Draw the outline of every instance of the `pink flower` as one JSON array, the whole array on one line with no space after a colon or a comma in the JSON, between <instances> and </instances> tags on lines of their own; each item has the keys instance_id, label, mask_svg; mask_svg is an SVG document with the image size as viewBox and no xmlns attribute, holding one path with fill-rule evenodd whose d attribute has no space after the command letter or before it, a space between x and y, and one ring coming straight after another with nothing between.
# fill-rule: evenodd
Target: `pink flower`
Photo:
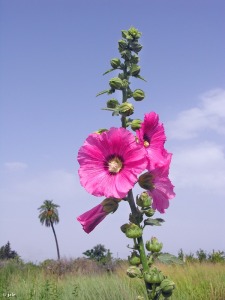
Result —
<instances>
[{"instance_id":1,"label":"pink flower","mask_svg":"<svg viewBox=\"0 0 225 300\"><path fill-rule=\"evenodd\" d=\"M90 233L109 213L114 212L115 212L118 207L118 201L117 201L114 199L105 199L102 203L96 206L90 210L79 216L77 219L83 227L83 229L86 233Z\"/></svg>"},{"instance_id":2,"label":"pink flower","mask_svg":"<svg viewBox=\"0 0 225 300\"><path fill-rule=\"evenodd\" d=\"M103 209L103 206L100 204L90 210L79 216L77 219L81 224L83 226L83 230L87 233L89 233L105 218L107 214Z\"/></svg>"},{"instance_id":3,"label":"pink flower","mask_svg":"<svg viewBox=\"0 0 225 300\"><path fill-rule=\"evenodd\" d=\"M137 181L137 177L147 166L146 152L142 145L136 143L135 138L131 132L123 128L111 128L111 129L100 134L93 134L89 135L84 144L79 150L78 155L78 161L80 165L79 173L81 185L90 193L96 196L114 197L115 198L121 199L126 196L128 192L134 185Z\"/></svg>"},{"instance_id":4,"label":"pink flower","mask_svg":"<svg viewBox=\"0 0 225 300\"><path fill-rule=\"evenodd\" d=\"M152 204L153 209L157 210L161 213L164 213L165 211L169 206L169 200L175 197L175 194L173 190L174 187L168 177L169 173L169 167L171 159L172 154L168 154L166 158L166 163L162 166L157 167L153 170L149 170L149 172L142 174L139 178L139 185L143 188L147 190L148 194L152 197L153 201L153 206Z\"/></svg>"},{"instance_id":5,"label":"pink flower","mask_svg":"<svg viewBox=\"0 0 225 300\"><path fill-rule=\"evenodd\" d=\"M147 152L147 157L149 162L148 166L153 169L156 165L160 165L164 164L164 144L166 140L163 124L159 123L159 119L158 115L154 112L149 112L151 113L145 114L144 121L141 125L140 129L136 131L137 137L137 141L142 144L145 148Z\"/></svg>"}]
</instances>

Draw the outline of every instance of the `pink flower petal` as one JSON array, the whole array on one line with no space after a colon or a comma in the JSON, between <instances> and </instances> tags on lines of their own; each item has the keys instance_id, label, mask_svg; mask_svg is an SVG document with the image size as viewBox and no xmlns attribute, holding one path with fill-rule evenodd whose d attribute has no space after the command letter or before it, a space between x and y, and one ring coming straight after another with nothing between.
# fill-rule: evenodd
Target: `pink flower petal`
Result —
<instances>
[{"instance_id":1,"label":"pink flower petal","mask_svg":"<svg viewBox=\"0 0 225 300\"><path fill-rule=\"evenodd\" d=\"M78 161L80 165L79 173L81 185L90 193L96 196L101 196L112 197L120 199L126 196L128 192L134 185L137 181L137 176L145 169L147 165L146 152L142 145L138 145L133 134L129 131L123 128L111 128L111 129L100 134L93 134L89 135L84 144L79 150L78 155ZM108 162L116 158L121 162L122 167L117 171L110 172Z\"/></svg>"},{"instance_id":2,"label":"pink flower petal","mask_svg":"<svg viewBox=\"0 0 225 300\"><path fill-rule=\"evenodd\" d=\"M149 170L149 172L152 176L152 184L154 188L150 190L148 190L148 194L153 198L153 206L152 204L153 209L157 209L160 213L164 213L165 211L169 206L169 200L175 197L175 195L174 190L173 192L174 187L168 177L169 173L169 168L171 160L171 155L169 152L166 158L165 163L165 164L152 170Z\"/></svg>"},{"instance_id":3,"label":"pink flower petal","mask_svg":"<svg viewBox=\"0 0 225 300\"><path fill-rule=\"evenodd\" d=\"M90 233L106 216L107 214L103 209L103 207L101 203L90 210L79 216L77 219L80 223L82 225L83 229L86 233Z\"/></svg>"},{"instance_id":4,"label":"pink flower petal","mask_svg":"<svg viewBox=\"0 0 225 300\"><path fill-rule=\"evenodd\" d=\"M164 144L166 140L166 138L163 125L159 123L159 119L158 115L154 112L149 112L151 113L146 114L144 118L144 122L141 124L141 128L138 130L136 132L139 143L143 145L145 148L147 153L147 157L149 161L149 165L153 168L158 164L162 164L164 159L163 155L164 149Z\"/></svg>"}]
</instances>

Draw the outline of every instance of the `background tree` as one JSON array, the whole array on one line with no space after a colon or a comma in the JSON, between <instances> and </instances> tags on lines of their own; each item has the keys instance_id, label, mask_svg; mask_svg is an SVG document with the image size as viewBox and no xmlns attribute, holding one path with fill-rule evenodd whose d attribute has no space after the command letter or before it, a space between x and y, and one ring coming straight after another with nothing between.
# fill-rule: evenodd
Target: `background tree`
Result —
<instances>
[{"instance_id":1,"label":"background tree","mask_svg":"<svg viewBox=\"0 0 225 300\"><path fill-rule=\"evenodd\" d=\"M55 204L54 204L52 200L45 200L44 202L38 209L40 212L39 217L41 224L47 226L45 227L49 227L51 226L54 236L56 244L58 260L60 260L60 255L57 237L56 234L54 227L54 224L56 224L59 222L58 209L56 208L60 207L59 205Z\"/></svg>"},{"instance_id":2,"label":"background tree","mask_svg":"<svg viewBox=\"0 0 225 300\"><path fill-rule=\"evenodd\" d=\"M203 262L207 260L207 254L203 249L199 249L196 253L197 257L199 261L199 262Z\"/></svg>"},{"instance_id":3,"label":"background tree","mask_svg":"<svg viewBox=\"0 0 225 300\"><path fill-rule=\"evenodd\" d=\"M220 263L225 261L225 252L223 251L217 251L213 250L211 254L209 254L208 258L210 262L216 263Z\"/></svg>"},{"instance_id":4,"label":"background tree","mask_svg":"<svg viewBox=\"0 0 225 300\"><path fill-rule=\"evenodd\" d=\"M112 259L112 255L109 249L106 249L104 245L100 244L97 244L96 246L89 250L86 250L83 254L89 258L90 259L95 260L104 264L105 264L111 261Z\"/></svg>"},{"instance_id":5,"label":"background tree","mask_svg":"<svg viewBox=\"0 0 225 300\"><path fill-rule=\"evenodd\" d=\"M2 260L6 259L6 260L10 259L19 258L19 256L16 251L12 250L11 251L11 246L9 240L5 245L0 248L0 260Z\"/></svg>"},{"instance_id":6,"label":"background tree","mask_svg":"<svg viewBox=\"0 0 225 300\"><path fill-rule=\"evenodd\" d=\"M182 249L182 247L178 252L178 258L184 262L185 260L185 255Z\"/></svg>"}]
</instances>

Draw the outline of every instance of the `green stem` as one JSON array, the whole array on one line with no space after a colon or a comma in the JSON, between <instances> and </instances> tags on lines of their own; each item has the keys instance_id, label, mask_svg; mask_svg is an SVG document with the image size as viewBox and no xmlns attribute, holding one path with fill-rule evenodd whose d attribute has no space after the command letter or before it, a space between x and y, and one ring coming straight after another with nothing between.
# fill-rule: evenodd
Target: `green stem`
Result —
<instances>
[{"instance_id":1,"label":"green stem","mask_svg":"<svg viewBox=\"0 0 225 300\"><path fill-rule=\"evenodd\" d=\"M143 239L142 235L140 238L137 238L138 245L138 249L140 256L141 261L143 269L143 272L148 272L149 270L148 262L147 257L145 252L145 248L143 240ZM135 204L135 203L132 190L131 189L128 193L128 195L127 200L130 206L132 214L132 219L136 221L135 223L139 226L140 226L140 223L139 212ZM146 282L145 283L146 289L148 294L148 297L150 297L150 293L149 295L148 291L152 289L152 285ZM148 298L150 299L152 298Z\"/></svg>"},{"instance_id":2,"label":"green stem","mask_svg":"<svg viewBox=\"0 0 225 300\"><path fill-rule=\"evenodd\" d=\"M135 204L133 194L132 188L130 191L129 189L128 196L128 200L131 210L132 213L135 217L138 213L138 211Z\"/></svg>"},{"instance_id":3,"label":"green stem","mask_svg":"<svg viewBox=\"0 0 225 300\"><path fill-rule=\"evenodd\" d=\"M122 103L128 102L127 101L127 88L126 88L122 90ZM129 80L129 77L127 71L127 67L124 67L123 72L124 79ZM124 128L128 127L126 125L126 117L124 116L121 117L122 127Z\"/></svg>"},{"instance_id":4,"label":"green stem","mask_svg":"<svg viewBox=\"0 0 225 300\"><path fill-rule=\"evenodd\" d=\"M136 225L140 226L140 213L135 204L132 188L128 193L127 201L128 201L131 210L132 216L132 220L134 220L136 224ZM137 238L138 245L138 249L143 269L143 272L148 272L149 270L148 262L146 254L143 240L142 236L139 238ZM145 283L145 284L149 300L150 299L153 299L148 291L152 289L152 285L146 282ZM122 92L122 101L124 104L127 100L127 89L123 89ZM126 117L122 115L121 119L122 127L126 129ZM124 78L128 80L129 80L129 77L127 73L127 68L123 69L124 74Z\"/></svg>"},{"instance_id":5,"label":"green stem","mask_svg":"<svg viewBox=\"0 0 225 300\"><path fill-rule=\"evenodd\" d=\"M149 268L147 259L146 255L145 250L143 239L142 237L138 238L137 237L139 251L141 260L142 262L143 270L145 271L149 271ZM135 204L132 190L131 189L128 193L128 200L131 210L132 214L134 218L132 219L136 220L137 225L141 226L140 225L140 222L138 221L139 217L139 212L137 209Z\"/></svg>"},{"instance_id":6,"label":"green stem","mask_svg":"<svg viewBox=\"0 0 225 300\"><path fill-rule=\"evenodd\" d=\"M138 241L139 251L142 264L143 268L144 273L145 272L148 272L149 270L148 262L147 257L145 251L145 249L143 239L142 237L141 237L137 239Z\"/></svg>"}]
</instances>

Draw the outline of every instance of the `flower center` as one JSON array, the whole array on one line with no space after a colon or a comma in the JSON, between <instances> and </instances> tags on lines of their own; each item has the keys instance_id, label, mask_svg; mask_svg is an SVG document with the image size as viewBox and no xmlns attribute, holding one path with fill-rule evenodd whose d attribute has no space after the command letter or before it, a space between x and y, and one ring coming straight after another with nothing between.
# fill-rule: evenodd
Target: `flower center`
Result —
<instances>
[{"instance_id":1,"label":"flower center","mask_svg":"<svg viewBox=\"0 0 225 300\"><path fill-rule=\"evenodd\" d=\"M144 145L146 148L150 145L148 141L144 141Z\"/></svg>"},{"instance_id":2,"label":"flower center","mask_svg":"<svg viewBox=\"0 0 225 300\"><path fill-rule=\"evenodd\" d=\"M122 161L117 157L115 157L111 159L108 162L108 169L110 173L117 173L121 170L123 166Z\"/></svg>"},{"instance_id":3,"label":"flower center","mask_svg":"<svg viewBox=\"0 0 225 300\"><path fill-rule=\"evenodd\" d=\"M144 145L146 148L150 145L150 141L148 136L147 136L145 133L143 137L144 141Z\"/></svg>"}]
</instances>

